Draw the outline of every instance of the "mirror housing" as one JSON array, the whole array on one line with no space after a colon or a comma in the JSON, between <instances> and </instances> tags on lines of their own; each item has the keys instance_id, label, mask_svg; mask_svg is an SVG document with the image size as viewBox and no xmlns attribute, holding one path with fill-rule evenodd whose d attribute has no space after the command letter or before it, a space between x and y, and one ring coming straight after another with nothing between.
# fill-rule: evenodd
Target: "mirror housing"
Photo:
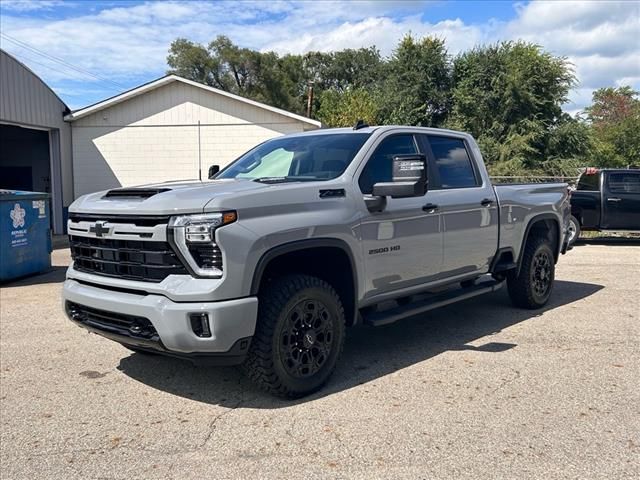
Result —
<instances>
[{"instance_id":1,"label":"mirror housing","mask_svg":"<svg viewBox=\"0 0 640 480\"><path fill-rule=\"evenodd\" d=\"M392 182L381 182L374 184L372 193L375 196L398 198L417 197L422 196L427 192L428 183L427 168L427 160L424 154L408 154L406 155L397 155L393 157L393 165Z\"/></svg>"},{"instance_id":2,"label":"mirror housing","mask_svg":"<svg viewBox=\"0 0 640 480\"><path fill-rule=\"evenodd\" d=\"M216 174L220 171L220 169L219 165L212 165L209 167L208 174L208 179L210 179L214 178Z\"/></svg>"}]
</instances>

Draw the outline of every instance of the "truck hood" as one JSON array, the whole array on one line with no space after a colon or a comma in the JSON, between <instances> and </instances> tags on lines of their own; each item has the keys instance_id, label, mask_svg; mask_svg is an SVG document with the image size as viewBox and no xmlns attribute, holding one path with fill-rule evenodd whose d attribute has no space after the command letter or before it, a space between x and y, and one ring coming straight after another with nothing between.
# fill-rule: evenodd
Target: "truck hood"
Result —
<instances>
[{"instance_id":1,"label":"truck hood","mask_svg":"<svg viewBox=\"0 0 640 480\"><path fill-rule=\"evenodd\" d=\"M221 200L230 197L240 196L251 191L267 189L269 185L259 183L247 180L221 179L222 180L170 182L144 185L137 187L113 189L85 195L79 198L68 208L71 213L93 213L117 215L166 215L203 212L205 205L215 199Z\"/></svg>"}]
</instances>

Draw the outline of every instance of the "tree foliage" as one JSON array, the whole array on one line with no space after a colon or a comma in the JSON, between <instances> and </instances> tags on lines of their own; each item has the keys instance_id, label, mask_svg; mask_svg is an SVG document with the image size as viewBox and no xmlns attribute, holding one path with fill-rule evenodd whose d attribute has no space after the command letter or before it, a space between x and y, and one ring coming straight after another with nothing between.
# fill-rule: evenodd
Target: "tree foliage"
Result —
<instances>
[{"instance_id":1,"label":"tree foliage","mask_svg":"<svg viewBox=\"0 0 640 480\"><path fill-rule=\"evenodd\" d=\"M623 167L631 164L640 165L640 100L637 92L628 86L616 88L603 88L596 90L593 94L592 105L585 110L587 121L591 124L594 138L594 149L593 162L597 165L616 167Z\"/></svg>"},{"instance_id":2,"label":"tree foliage","mask_svg":"<svg viewBox=\"0 0 640 480\"><path fill-rule=\"evenodd\" d=\"M437 127L442 125L450 108L450 61L443 39L428 37L418 40L408 35L403 38L385 66L381 92L381 116L387 123Z\"/></svg>"},{"instance_id":3,"label":"tree foliage","mask_svg":"<svg viewBox=\"0 0 640 480\"><path fill-rule=\"evenodd\" d=\"M640 101L637 93L629 87L603 88L594 92L593 103L582 116L572 117L561 110L575 81L572 68L566 58L552 55L536 45L524 42L505 42L477 47L453 57L447 53L444 39L432 37L416 38L407 34L388 58L383 58L375 47L328 52L310 52L303 55L279 55L273 52L261 52L238 46L225 36L219 36L206 46L181 38L171 44L167 60L171 73L300 114L306 113L309 83L314 87L312 115L328 126L351 126L360 118L371 124L402 124L460 129L471 133L477 138L491 174L513 175L534 174L573 175L580 166L620 166L640 162Z\"/></svg>"},{"instance_id":4,"label":"tree foliage","mask_svg":"<svg viewBox=\"0 0 640 480\"><path fill-rule=\"evenodd\" d=\"M535 169L551 156L558 158L560 152L553 149L558 144L552 137L572 127L568 118L562 114L561 105L565 103L574 78L566 59L546 53L538 46L521 42L504 42L499 44L475 48L458 56L453 63L453 109L448 122L450 126L470 132L483 144L488 146L484 156L491 170L498 169L500 173Z\"/></svg>"}]
</instances>

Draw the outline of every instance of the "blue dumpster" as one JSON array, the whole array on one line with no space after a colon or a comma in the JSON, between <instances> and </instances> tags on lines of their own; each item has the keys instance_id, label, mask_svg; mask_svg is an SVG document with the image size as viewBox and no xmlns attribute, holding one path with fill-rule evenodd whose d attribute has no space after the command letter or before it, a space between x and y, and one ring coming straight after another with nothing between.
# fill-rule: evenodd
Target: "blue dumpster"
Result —
<instances>
[{"instance_id":1,"label":"blue dumpster","mask_svg":"<svg viewBox=\"0 0 640 480\"><path fill-rule=\"evenodd\" d=\"M49 210L49 194L35 192L4 190L0 190L0 282L5 282L20 277L40 272L51 267L51 240Z\"/></svg>"}]
</instances>

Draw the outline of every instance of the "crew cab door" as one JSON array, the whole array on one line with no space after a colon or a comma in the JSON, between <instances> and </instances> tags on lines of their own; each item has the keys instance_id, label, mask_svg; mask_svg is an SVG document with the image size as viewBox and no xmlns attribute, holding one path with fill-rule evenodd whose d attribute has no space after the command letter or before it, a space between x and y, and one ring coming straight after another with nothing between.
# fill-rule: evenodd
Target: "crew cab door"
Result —
<instances>
[{"instance_id":1,"label":"crew cab door","mask_svg":"<svg viewBox=\"0 0 640 480\"><path fill-rule=\"evenodd\" d=\"M432 172L429 184L430 201L437 206L441 217L441 226L443 233L443 255L442 278L464 277L487 272L497 250L498 240L498 206L495 192L488 179L483 179L480 170L471 155L471 150L463 138L431 134L421 134L419 137L427 153Z\"/></svg>"},{"instance_id":2,"label":"crew cab door","mask_svg":"<svg viewBox=\"0 0 640 480\"><path fill-rule=\"evenodd\" d=\"M609 229L632 230L640 230L640 172L626 171L608 172L603 186L602 201L603 205L602 228Z\"/></svg>"},{"instance_id":3,"label":"crew cab door","mask_svg":"<svg viewBox=\"0 0 640 480\"><path fill-rule=\"evenodd\" d=\"M431 192L419 197L397 198L386 197L386 206L379 211L369 211L363 200L362 205L363 215L360 226L366 275L366 296L381 294L427 282L439 273L442 265L442 239L440 229L440 217L437 210L426 207L431 201ZM372 194L374 184L381 182L391 182L393 156L421 153L416 135L409 133L391 133L381 138L372 149L373 153L367 159L358 177L358 186L363 196Z\"/></svg>"}]
</instances>

